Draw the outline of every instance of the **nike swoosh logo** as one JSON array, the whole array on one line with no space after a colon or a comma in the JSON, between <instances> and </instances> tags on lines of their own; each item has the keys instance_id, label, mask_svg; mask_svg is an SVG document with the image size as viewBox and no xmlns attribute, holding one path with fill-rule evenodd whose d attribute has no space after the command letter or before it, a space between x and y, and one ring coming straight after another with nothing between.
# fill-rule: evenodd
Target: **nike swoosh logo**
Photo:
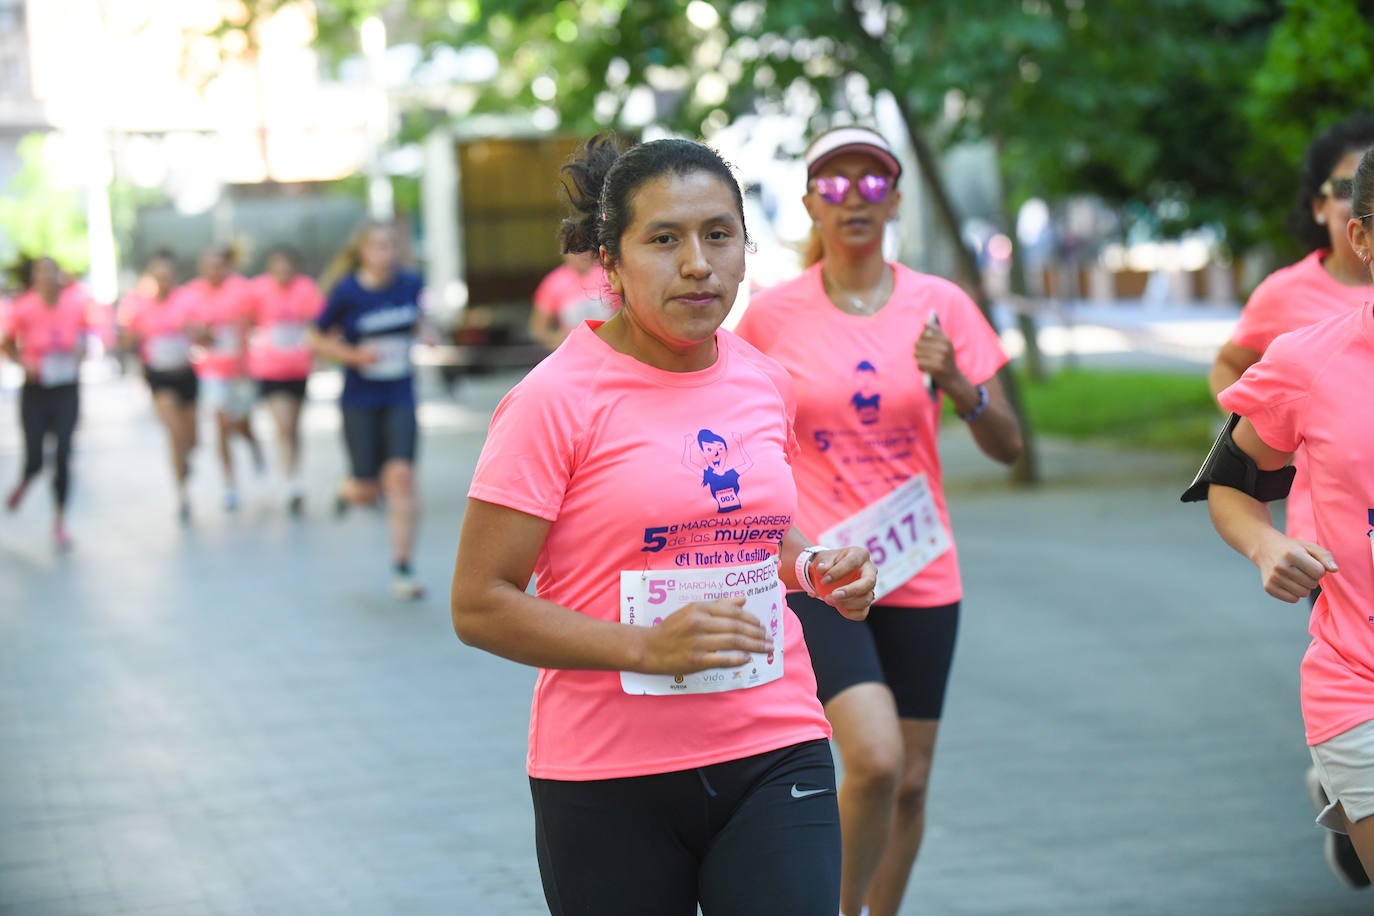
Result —
<instances>
[{"instance_id":1,"label":"nike swoosh logo","mask_svg":"<svg viewBox=\"0 0 1374 916\"><path fill-rule=\"evenodd\" d=\"M791 797L799 799L831 791L826 788L821 788L804 790L799 789L794 783L791 787Z\"/></svg>"}]
</instances>

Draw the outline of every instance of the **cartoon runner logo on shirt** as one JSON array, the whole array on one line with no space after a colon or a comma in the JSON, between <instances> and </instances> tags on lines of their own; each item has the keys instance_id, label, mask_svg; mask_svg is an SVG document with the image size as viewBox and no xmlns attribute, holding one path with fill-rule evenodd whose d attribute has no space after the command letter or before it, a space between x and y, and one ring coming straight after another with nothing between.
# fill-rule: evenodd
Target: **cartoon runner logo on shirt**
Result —
<instances>
[{"instance_id":1,"label":"cartoon runner logo on shirt","mask_svg":"<svg viewBox=\"0 0 1374 916\"><path fill-rule=\"evenodd\" d=\"M880 394L877 390L877 374L875 366L866 359L857 364L854 373L855 384L857 389L851 400L861 424L871 426L879 421Z\"/></svg>"},{"instance_id":2,"label":"cartoon runner logo on shirt","mask_svg":"<svg viewBox=\"0 0 1374 916\"><path fill-rule=\"evenodd\" d=\"M696 434L694 447L692 434L684 435L683 465L692 470L702 472L701 485L709 488L712 497L716 503L718 513L734 512L742 508L740 497L739 478L753 467L753 463L745 451L739 433L732 434L734 441L733 455L724 437L704 427Z\"/></svg>"}]
</instances>

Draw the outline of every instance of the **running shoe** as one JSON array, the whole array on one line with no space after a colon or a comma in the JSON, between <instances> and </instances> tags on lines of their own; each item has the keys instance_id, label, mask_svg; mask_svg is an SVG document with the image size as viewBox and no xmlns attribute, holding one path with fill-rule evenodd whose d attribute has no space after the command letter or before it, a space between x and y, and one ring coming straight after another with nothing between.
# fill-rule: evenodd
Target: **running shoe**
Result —
<instances>
[{"instance_id":1,"label":"running shoe","mask_svg":"<svg viewBox=\"0 0 1374 916\"><path fill-rule=\"evenodd\" d=\"M228 490L224 496L224 505L225 511L233 513L237 511L240 505L240 498L238 492L234 490Z\"/></svg>"},{"instance_id":2,"label":"running shoe","mask_svg":"<svg viewBox=\"0 0 1374 916\"><path fill-rule=\"evenodd\" d=\"M288 500L287 507L288 513L294 517L301 517L304 513L304 499L302 494L297 493L290 496Z\"/></svg>"},{"instance_id":3,"label":"running shoe","mask_svg":"<svg viewBox=\"0 0 1374 916\"><path fill-rule=\"evenodd\" d=\"M178 521L183 525L188 525L191 520L191 509L188 501L183 500L179 504L177 512Z\"/></svg>"},{"instance_id":4,"label":"running shoe","mask_svg":"<svg viewBox=\"0 0 1374 916\"><path fill-rule=\"evenodd\" d=\"M1336 833L1322 827L1324 834L1324 857L1332 873L1347 887L1357 889L1370 886L1371 882L1348 835ZM1305 780L1310 800L1319 813L1331 804L1314 766L1306 771Z\"/></svg>"},{"instance_id":5,"label":"running shoe","mask_svg":"<svg viewBox=\"0 0 1374 916\"><path fill-rule=\"evenodd\" d=\"M64 525L58 525L54 527L54 542L57 549L62 552L69 551L73 546L73 542Z\"/></svg>"},{"instance_id":6,"label":"running shoe","mask_svg":"<svg viewBox=\"0 0 1374 916\"><path fill-rule=\"evenodd\" d=\"M16 511L27 489L27 480L21 480L10 492L6 500L6 507L8 511L12 512Z\"/></svg>"},{"instance_id":7,"label":"running shoe","mask_svg":"<svg viewBox=\"0 0 1374 916\"><path fill-rule=\"evenodd\" d=\"M425 587L414 578L413 574L398 572L393 575L392 586L393 595L399 600L406 601L417 600L423 597L425 593Z\"/></svg>"}]
</instances>

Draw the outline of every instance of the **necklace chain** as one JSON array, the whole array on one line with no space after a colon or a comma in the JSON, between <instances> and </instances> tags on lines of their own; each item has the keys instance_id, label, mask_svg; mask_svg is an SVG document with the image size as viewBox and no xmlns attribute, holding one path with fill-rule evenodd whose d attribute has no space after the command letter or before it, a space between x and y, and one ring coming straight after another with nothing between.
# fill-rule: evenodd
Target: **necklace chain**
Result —
<instances>
[{"instance_id":1,"label":"necklace chain","mask_svg":"<svg viewBox=\"0 0 1374 916\"><path fill-rule=\"evenodd\" d=\"M827 273L822 274L831 291L846 300L852 310L865 315L872 315L885 303L887 296L886 289L888 278L887 269L884 265L884 272L877 287L866 296L861 296L841 286Z\"/></svg>"}]
</instances>

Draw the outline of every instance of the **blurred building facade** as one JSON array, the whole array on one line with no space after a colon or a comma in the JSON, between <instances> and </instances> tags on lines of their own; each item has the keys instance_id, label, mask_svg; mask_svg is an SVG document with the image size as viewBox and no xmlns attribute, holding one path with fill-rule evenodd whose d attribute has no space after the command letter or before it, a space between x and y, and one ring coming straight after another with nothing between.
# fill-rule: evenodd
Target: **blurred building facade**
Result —
<instances>
[{"instance_id":1,"label":"blurred building facade","mask_svg":"<svg viewBox=\"0 0 1374 916\"><path fill-rule=\"evenodd\" d=\"M108 191L112 181L162 192L174 212L207 220L216 242L235 236L231 189L267 184L283 186L298 202L309 183L335 180L361 171L370 158L376 132L369 134L369 86L328 79L311 44L315 35L314 6L309 0L286 3L260 21L249 23L245 6L237 0L0 0L0 187L15 174L19 139L36 131L49 131L51 151L63 180L107 201L90 207L93 247L104 233L95 225L108 211ZM92 252L92 280L100 261Z\"/></svg>"}]
</instances>

